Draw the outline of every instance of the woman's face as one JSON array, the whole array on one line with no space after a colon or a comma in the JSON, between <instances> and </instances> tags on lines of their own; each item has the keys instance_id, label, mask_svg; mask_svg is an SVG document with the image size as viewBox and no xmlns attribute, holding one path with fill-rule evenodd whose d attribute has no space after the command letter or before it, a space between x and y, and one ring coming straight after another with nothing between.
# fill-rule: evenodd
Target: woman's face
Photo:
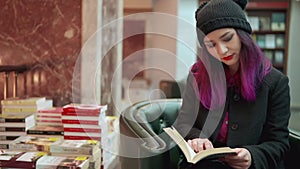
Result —
<instances>
[{"instance_id":1,"label":"woman's face","mask_svg":"<svg viewBox=\"0 0 300 169\"><path fill-rule=\"evenodd\" d=\"M208 51L211 55L225 64L228 65L231 71L235 72L238 70L239 64L239 56L241 48L241 43L240 39L237 34L236 30L232 28L221 28L223 29L218 29L206 35L204 39L204 43Z\"/></svg>"}]
</instances>

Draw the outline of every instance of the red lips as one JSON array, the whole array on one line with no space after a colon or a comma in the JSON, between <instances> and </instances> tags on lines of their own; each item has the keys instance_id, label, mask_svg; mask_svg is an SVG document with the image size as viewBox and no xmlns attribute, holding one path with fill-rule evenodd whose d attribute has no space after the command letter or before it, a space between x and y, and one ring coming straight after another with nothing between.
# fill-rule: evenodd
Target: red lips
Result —
<instances>
[{"instance_id":1,"label":"red lips","mask_svg":"<svg viewBox=\"0 0 300 169\"><path fill-rule=\"evenodd\" d=\"M228 55L230 56L223 57L222 60L223 60L227 61L232 59L234 55Z\"/></svg>"}]
</instances>

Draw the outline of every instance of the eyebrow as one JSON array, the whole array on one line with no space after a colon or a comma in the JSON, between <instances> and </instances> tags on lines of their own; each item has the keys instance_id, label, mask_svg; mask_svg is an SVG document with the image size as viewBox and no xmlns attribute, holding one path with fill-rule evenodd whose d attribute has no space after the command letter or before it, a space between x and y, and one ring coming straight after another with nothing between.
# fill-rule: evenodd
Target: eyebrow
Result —
<instances>
[{"instance_id":1,"label":"eyebrow","mask_svg":"<svg viewBox=\"0 0 300 169\"><path fill-rule=\"evenodd\" d=\"M225 33L218 38L221 39L230 33L230 31L229 31ZM210 40L208 41L204 41L204 43L210 43L214 41Z\"/></svg>"}]
</instances>

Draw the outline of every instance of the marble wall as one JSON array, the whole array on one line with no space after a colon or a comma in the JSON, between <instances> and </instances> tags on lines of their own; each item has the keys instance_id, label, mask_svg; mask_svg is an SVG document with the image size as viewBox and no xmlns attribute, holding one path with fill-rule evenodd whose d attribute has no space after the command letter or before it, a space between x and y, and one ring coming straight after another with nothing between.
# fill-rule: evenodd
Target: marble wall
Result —
<instances>
[{"instance_id":1,"label":"marble wall","mask_svg":"<svg viewBox=\"0 0 300 169\"><path fill-rule=\"evenodd\" d=\"M112 77L117 72L116 68L121 61L122 57L122 50L120 40L117 45L116 43L122 36L122 23L112 24L108 24L123 15L123 2L116 0L98 0L98 10L90 6L88 1L76 0L0 0L0 9L1 13L0 17L0 100L5 97L4 89L5 79L5 73L1 71L1 67L6 66L15 66L24 65L29 68L25 73L18 74L17 95L21 97L26 96L45 96L54 101L54 106L62 106L71 102L80 102L84 87L82 87L82 75L78 74L83 67L79 65L82 61L82 49L88 38L92 35L94 31L102 31L101 41L98 46L102 49L100 84L95 84L100 86L99 96L101 104L107 104L112 105L112 97L119 99L121 91L120 83L112 85ZM13 85L15 80L13 73L10 73L8 79L8 98L14 96ZM89 8L93 8L94 15ZM93 16L92 20L89 16Z\"/></svg>"},{"instance_id":2,"label":"marble wall","mask_svg":"<svg viewBox=\"0 0 300 169\"><path fill-rule=\"evenodd\" d=\"M28 71L18 76L18 95L22 96L26 95L31 96L45 96L50 99L53 99L55 105L60 106L72 101L72 77L74 66L81 49L81 6L81 0L16 0L1 0L0 3L0 66L7 65L28 65L29 69ZM0 81L0 100L4 97L3 89L4 85L4 74L2 71ZM12 96L13 75L10 73L9 90L9 96Z\"/></svg>"}]
</instances>

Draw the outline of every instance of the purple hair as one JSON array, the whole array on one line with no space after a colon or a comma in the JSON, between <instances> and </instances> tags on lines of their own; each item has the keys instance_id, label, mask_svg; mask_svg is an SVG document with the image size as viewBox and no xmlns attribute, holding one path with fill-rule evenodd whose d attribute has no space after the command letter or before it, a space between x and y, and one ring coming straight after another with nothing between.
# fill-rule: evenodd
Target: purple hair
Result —
<instances>
[{"instance_id":1,"label":"purple hair","mask_svg":"<svg viewBox=\"0 0 300 169\"><path fill-rule=\"evenodd\" d=\"M226 97L226 89L222 86L228 87L228 82L222 82L226 81L224 77L229 70L226 65L222 63L209 54L204 46L200 54L200 58L192 67L191 71L195 79L194 87L197 94L203 106L208 109L215 109L220 108L225 105ZM239 63L239 76L237 80L238 82L236 88L243 98L248 101L254 101L256 98L256 90L260 85L264 76L270 72L272 66L270 60L266 57L262 51L253 39L251 35L240 29L236 29L238 35L242 43L241 47ZM224 66L214 66L218 64Z\"/></svg>"}]
</instances>

